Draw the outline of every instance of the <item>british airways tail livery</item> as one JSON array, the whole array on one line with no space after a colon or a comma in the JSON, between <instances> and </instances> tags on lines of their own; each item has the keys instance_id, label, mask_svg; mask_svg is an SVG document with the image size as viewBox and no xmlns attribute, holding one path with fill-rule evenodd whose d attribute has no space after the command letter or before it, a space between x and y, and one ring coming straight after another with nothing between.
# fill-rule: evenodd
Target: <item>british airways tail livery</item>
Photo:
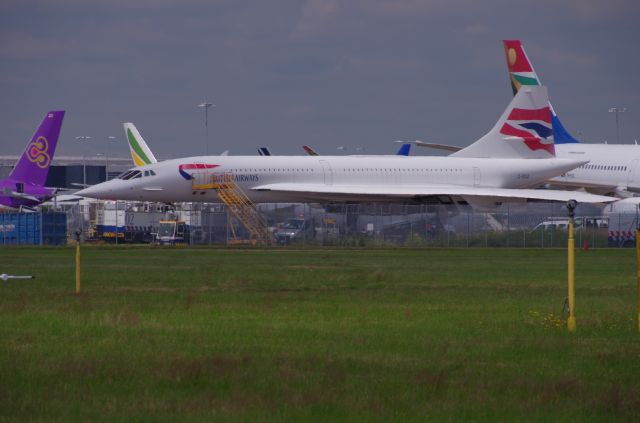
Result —
<instances>
[{"instance_id":1,"label":"british airways tail livery","mask_svg":"<svg viewBox=\"0 0 640 423\"><path fill-rule=\"evenodd\" d=\"M0 205L12 208L17 208L21 206L32 207L52 197L56 190L44 186L49 172L50 166L54 156L65 111L50 111L46 115L8 177L0 181Z\"/></svg>"}]
</instances>

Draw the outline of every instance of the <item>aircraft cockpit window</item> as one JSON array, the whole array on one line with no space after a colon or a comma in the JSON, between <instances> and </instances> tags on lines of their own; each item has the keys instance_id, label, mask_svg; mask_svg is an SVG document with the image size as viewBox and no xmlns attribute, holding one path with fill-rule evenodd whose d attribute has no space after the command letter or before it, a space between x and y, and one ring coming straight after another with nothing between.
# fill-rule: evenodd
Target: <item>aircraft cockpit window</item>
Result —
<instances>
[{"instance_id":1,"label":"aircraft cockpit window","mask_svg":"<svg viewBox=\"0 0 640 423\"><path fill-rule=\"evenodd\" d=\"M145 172L144 170L144 175L145 177L150 175L149 171L147 169Z\"/></svg>"},{"instance_id":2,"label":"aircraft cockpit window","mask_svg":"<svg viewBox=\"0 0 640 423\"><path fill-rule=\"evenodd\" d=\"M137 170L133 170L126 173L121 176L120 179L124 180L128 180L134 178L138 178L142 176L142 175L141 171Z\"/></svg>"},{"instance_id":3,"label":"aircraft cockpit window","mask_svg":"<svg viewBox=\"0 0 640 423\"><path fill-rule=\"evenodd\" d=\"M150 177L151 176L155 176L156 174L154 170L149 170Z\"/></svg>"},{"instance_id":4,"label":"aircraft cockpit window","mask_svg":"<svg viewBox=\"0 0 640 423\"><path fill-rule=\"evenodd\" d=\"M130 171L132 170L124 172L121 176L120 174L119 179L126 180L130 178L136 171Z\"/></svg>"}]
</instances>

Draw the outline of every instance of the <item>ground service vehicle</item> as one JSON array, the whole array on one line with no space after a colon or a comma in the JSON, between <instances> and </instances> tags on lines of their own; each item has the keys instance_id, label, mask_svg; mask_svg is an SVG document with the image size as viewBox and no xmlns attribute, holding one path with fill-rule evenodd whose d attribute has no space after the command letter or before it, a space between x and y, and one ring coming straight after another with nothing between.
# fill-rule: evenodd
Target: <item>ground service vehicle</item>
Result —
<instances>
[{"instance_id":1,"label":"ground service vehicle","mask_svg":"<svg viewBox=\"0 0 640 423\"><path fill-rule=\"evenodd\" d=\"M184 221L174 220L161 220L159 223L158 232L156 239L156 243L163 245L172 245L185 243L189 243L190 237L190 233L188 225Z\"/></svg>"},{"instance_id":2,"label":"ground service vehicle","mask_svg":"<svg viewBox=\"0 0 640 423\"><path fill-rule=\"evenodd\" d=\"M303 240L312 235L312 228L309 222L301 218L289 218L279 225L278 229L274 233L274 237L279 244L287 244L299 240Z\"/></svg>"}]
</instances>

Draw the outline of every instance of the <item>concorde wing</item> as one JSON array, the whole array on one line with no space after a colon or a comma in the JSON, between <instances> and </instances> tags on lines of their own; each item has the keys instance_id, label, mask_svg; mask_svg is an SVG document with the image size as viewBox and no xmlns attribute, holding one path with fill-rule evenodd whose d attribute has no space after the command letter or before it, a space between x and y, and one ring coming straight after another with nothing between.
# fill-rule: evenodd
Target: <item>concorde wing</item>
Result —
<instances>
[{"instance_id":1,"label":"concorde wing","mask_svg":"<svg viewBox=\"0 0 640 423\"><path fill-rule=\"evenodd\" d=\"M590 194L585 192L541 189L521 189L474 187L436 184L430 185L415 185L395 187L384 185L369 184L365 185L335 185L292 183L275 183L255 187L251 190L277 192L283 194L291 194L297 197L303 197L313 201L373 201L388 200L395 197L399 201L423 201L430 197L434 198L450 196L481 200L492 200L497 202L519 200L568 201L572 199L580 203L606 203L618 200L617 198Z\"/></svg>"}]
</instances>

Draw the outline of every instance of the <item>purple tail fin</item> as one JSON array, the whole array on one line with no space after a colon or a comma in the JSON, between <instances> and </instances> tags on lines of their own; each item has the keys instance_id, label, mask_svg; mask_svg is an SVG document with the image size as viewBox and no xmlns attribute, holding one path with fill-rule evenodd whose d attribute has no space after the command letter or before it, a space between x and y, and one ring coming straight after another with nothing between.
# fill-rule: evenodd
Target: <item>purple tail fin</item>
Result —
<instances>
[{"instance_id":1,"label":"purple tail fin","mask_svg":"<svg viewBox=\"0 0 640 423\"><path fill-rule=\"evenodd\" d=\"M26 182L36 185L44 186L55 151L65 111L50 111L46 115L11 173L8 177L17 181Z\"/></svg>"}]
</instances>

